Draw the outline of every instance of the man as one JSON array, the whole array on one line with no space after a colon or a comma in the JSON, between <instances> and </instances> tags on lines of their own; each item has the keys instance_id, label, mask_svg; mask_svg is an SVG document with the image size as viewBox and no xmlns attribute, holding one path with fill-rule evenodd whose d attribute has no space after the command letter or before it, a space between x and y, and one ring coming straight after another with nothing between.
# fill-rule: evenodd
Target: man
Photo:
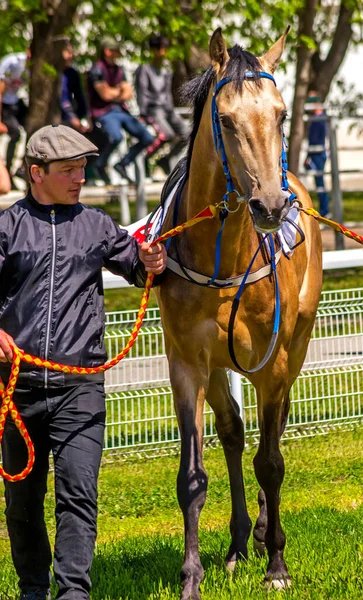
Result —
<instances>
[{"instance_id":1,"label":"man","mask_svg":"<svg viewBox=\"0 0 363 600\"><path fill-rule=\"evenodd\" d=\"M118 226L103 211L82 205L79 200L87 157L98 149L83 136L67 126L45 126L30 138L25 153L31 183L27 196L0 214L0 362L12 361L12 342L34 355L67 364L88 367L105 363L103 290L101 268L105 267L141 287L144 283L147 271L158 274L164 270L166 263L166 248L143 243L139 249L137 242ZM49 451L53 453L56 503L56 536L54 554L54 573L59 589L57 598L64 600L89 600L90 584L89 574L96 536L97 480L101 457L105 422L104 374L81 376L59 373L22 364L14 399L35 446L35 464L29 476L21 482L5 482L6 517L13 559L18 576L22 600L45 600L48 596L51 551L45 526L43 504L46 491ZM20 471L26 463L26 451L23 441L11 420L7 420L2 445L4 470L12 474ZM1 364L0 375L7 382L10 365Z\"/></svg>"},{"instance_id":2,"label":"man","mask_svg":"<svg viewBox=\"0 0 363 600\"><path fill-rule=\"evenodd\" d=\"M88 113L86 99L82 88L81 79L78 71L72 66L74 54L72 45L69 40L65 40L62 55L64 63L64 68L62 78L61 101L61 109L62 121L65 125L69 125L81 133L86 133L89 129L89 124L87 120Z\"/></svg>"},{"instance_id":3,"label":"man","mask_svg":"<svg viewBox=\"0 0 363 600\"><path fill-rule=\"evenodd\" d=\"M329 210L329 196L326 190L324 180L324 169L327 158L326 147L326 120L322 119L317 119L310 122L309 126L308 139L309 147L307 156L304 165L307 170L317 171L318 173L314 176L315 180L316 191L319 201L319 212L323 217L331 218L331 214ZM307 112L316 117L323 117L325 113L323 105L317 92L313 90L308 92L307 105Z\"/></svg>"},{"instance_id":4,"label":"man","mask_svg":"<svg viewBox=\"0 0 363 600\"><path fill-rule=\"evenodd\" d=\"M102 42L102 51L100 60L95 63L88 75L88 89L90 109L92 118L100 124L108 136L109 142L101 151L100 155L95 164L97 175L109 184L109 178L106 169L107 162L113 150L117 148L123 137L122 128L126 130L130 135L138 139L137 143L132 146L120 162L114 165L114 169L123 177L134 183L127 172L126 167L133 162L138 154L153 142L153 137L148 131L146 127L130 114L125 103L133 97L133 91L131 86L126 80L123 70L115 63L121 54L118 43L110 38L105 38Z\"/></svg>"},{"instance_id":5,"label":"man","mask_svg":"<svg viewBox=\"0 0 363 600\"><path fill-rule=\"evenodd\" d=\"M30 49L25 52L10 54L4 57L0 63L0 133L8 133L10 140L7 148L6 161L6 167L10 175L13 175L12 165L17 143L20 139L21 127L24 127L27 109L22 99L18 97L19 89L26 83L26 75L28 63L30 59ZM21 170L15 174L23 177Z\"/></svg>"},{"instance_id":6,"label":"man","mask_svg":"<svg viewBox=\"0 0 363 600\"><path fill-rule=\"evenodd\" d=\"M135 74L135 83L140 115L147 121L155 121L164 135L164 140L170 144L171 148L169 154L161 159L157 163L168 176L184 147L189 133L189 127L181 117L175 113L172 91L172 72L164 66L167 50L169 43L167 37L160 35L152 35L149 40L149 46L151 54L151 62L139 67Z\"/></svg>"}]
</instances>

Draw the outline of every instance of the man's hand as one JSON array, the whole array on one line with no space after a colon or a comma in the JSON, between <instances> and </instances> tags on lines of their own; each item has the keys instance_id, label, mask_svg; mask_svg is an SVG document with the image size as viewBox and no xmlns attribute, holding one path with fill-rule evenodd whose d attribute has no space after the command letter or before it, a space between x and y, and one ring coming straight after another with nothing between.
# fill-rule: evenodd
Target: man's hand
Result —
<instances>
[{"instance_id":1,"label":"man's hand","mask_svg":"<svg viewBox=\"0 0 363 600\"><path fill-rule=\"evenodd\" d=\"M8 132L8 128L7 127L4 123L0 121L0 134L4 134Z\"/></svg>"},{"instance_id":2,"label":"man's hand","mask_svg":"<svg viewBox=\"0 0 363 600\"><path fill-rule=\"evenodd\" d=\"M160 274L164 271L166 267L167 257L167 253L164 245L160 244L153 246L146 242L143 242L140 247L139 252L139 258L143 263L147 272L156 274Z\"/></svg>"},{"instance_id":3,"label":"man's hand","mask_svg":"<svg viewBox=\"0 0 363 600\"><path fill-rule=\"evenodd\" d=\"M133 89L130 83L126 81L123 81L118 84L118 86L120 90L120 100L123 101L127 101L132 99L133 97Z\"/></svg>"},{"instance_id":4,"label":"man's hand","mask_svg":"<svg viewBox=\"0 0 363 600\"><path fill-rule=\"evenodd\" d=\"M4 331L5 330L0 329L0 362L13 362L13 353L10 344L16 345L12 337Z\"/></svg>"}]
</instances>

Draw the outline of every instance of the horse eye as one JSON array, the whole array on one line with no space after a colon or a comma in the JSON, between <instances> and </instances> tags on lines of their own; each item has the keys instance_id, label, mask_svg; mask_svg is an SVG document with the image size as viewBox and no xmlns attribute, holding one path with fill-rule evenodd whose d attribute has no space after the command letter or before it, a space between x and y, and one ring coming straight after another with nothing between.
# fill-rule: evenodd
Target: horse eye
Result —
<instances>
[{"instance_id":1,"label":"horse eye","mask_svg":"<svg viewBox=\"0 0 363 600\"><path fill-rule=\"evenodd\" d=\"M288 116L288 115L287 111L284 111L281 116L280 119L280 123L283 124L287 118Z\"/></svg>"},{"instance_id":2,"label":"horse eye","mask_svg":"<svg viewBox=\"0 0 363 600\"><path fill-rule=\"evenodd\" d=\"M223 127L230 130L234 130L235 128L235 126L232 118L228 115L223 114L221 115L220 116L220 120Z\"/></svg>"}]
</instances>

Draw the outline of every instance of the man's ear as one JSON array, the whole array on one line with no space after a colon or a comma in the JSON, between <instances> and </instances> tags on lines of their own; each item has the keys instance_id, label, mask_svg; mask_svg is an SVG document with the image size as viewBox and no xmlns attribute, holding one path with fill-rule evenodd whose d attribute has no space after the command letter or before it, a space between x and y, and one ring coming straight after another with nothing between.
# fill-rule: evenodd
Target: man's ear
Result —
<instances>
[{"instance_id":1,"label":"man's ear","mask_svg":"<svg viewBox=\"0 0 363 600\"><path fill-rule=\"evenodd\" d=\"M284 48L286 38L290 29L290 26L288 26L283 35L279 39L263 56L259 58L260 63L266 68L266 70L273 74L281 58Z\"/></svg>"},{"instance_id":2,"label":"man's ear","mask_svg":"<svg viewBox=\"0 0 363 600\"><path fill-rule=\"evenodd\" d=\"M32 181L36 183L41 183L43 179L43 171L39 165L31 165L30 168L30 181Z\"/></svg>"},{"instance_id":3,"label":"man's ear","mask_svg":"<svg viewBox=\"0 0 363 600\"><path fill-rule=\"evenodd\" d=\"M228 61L229 57L226 44L222 34L221 28L217 28L214 32L210 40L209 48L210 56L213 65L218 71L224 67Z\"/></svg>"}]
</instances>

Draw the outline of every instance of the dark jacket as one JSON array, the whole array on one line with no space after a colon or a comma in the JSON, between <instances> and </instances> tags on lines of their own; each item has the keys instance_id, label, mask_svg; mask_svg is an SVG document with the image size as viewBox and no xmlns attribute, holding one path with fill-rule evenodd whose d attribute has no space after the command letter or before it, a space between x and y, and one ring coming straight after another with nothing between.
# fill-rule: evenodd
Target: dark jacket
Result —
<instances>
[{"instance_id":1,"label":"dark jacket","mask_svg":"<svg viewBox=\"0 0 363 600\"><path fill-rule=\"evenodd\" d=\"M63 72L62 78L61 101L61 109L62 121L67 124L74 118L81 119L87 117L87 106L85 96L82 87L79 73L72 67L67 67Z\"/></svg>"},{"instance_id":2,"label":"dark jacket","mask_svg":"<svg viewBox=\"0 0 363 600\"><path fill-rule=\"evenodd\" d=\"M18 347L35 356L74 366L88 367L102 365L106 359L104 340L104 304L102 275L101 268L105 267L115 274L122 275L130 282L142 287L146 278L145 269L138 257L138 243L103 211L80 204L47 206L37 203L29 191L27 197L0 213L0 327L13 337ZM22 361L19 381L36 386L55 387L89 381L102 381L105 375L69 375L34 367ZM7 379L9 366L1 363L0 374L3 379Z\"/></svg>"}]
</instances>

